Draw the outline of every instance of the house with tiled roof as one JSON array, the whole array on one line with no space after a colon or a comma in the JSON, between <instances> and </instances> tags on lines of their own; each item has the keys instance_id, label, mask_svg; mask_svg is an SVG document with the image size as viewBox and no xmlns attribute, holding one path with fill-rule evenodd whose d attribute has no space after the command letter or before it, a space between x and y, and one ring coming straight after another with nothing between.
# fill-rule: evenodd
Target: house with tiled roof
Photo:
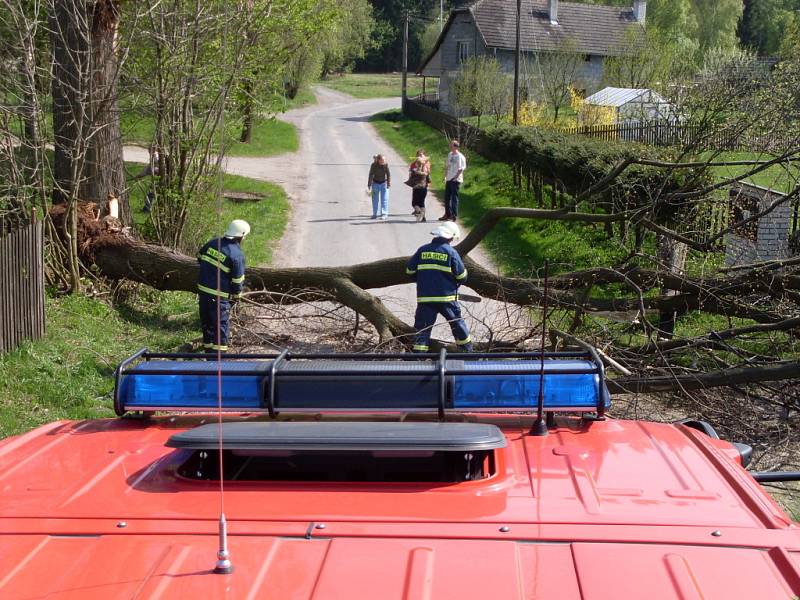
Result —
<instances>
[{"instance_id":1,"label":"house with tiled roof","mask_svg":"<svg viewBox=\"0 0 800 600\"><path fill-rule=\"evenodd\" d=\"M635 36L644 34L646 14L646 0L632 0L632 6L625 7L585 4L555 0L521 0L520 44L524 65L533 64L537 55L569 49L582 55L583 63L577 75L577 86L589 94L600 89L603 75L603 63L607 57L616 55L626 47L631 35ZM449 87L464 61L473 56L488 55L495 56L505 71L513 75L516 40L516 2L512 0L475 0L459 4L451 13L434 47L416 72L424 77L438 77L440 110L453 113L454 109Z\"/></svg>"}]
</instances>

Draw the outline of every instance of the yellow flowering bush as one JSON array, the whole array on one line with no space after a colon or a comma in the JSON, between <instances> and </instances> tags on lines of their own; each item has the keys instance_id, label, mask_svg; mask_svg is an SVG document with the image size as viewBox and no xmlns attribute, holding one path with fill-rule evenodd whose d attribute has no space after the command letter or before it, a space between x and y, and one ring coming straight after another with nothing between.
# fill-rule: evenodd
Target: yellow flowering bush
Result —
<instances>
[{"instance_id":1,"label":"yellow flowering bush","mask_svg":"<svg viewBox=\"0 0 800 600\"><path fill-rule=\"evenodd\" d=\"M570 105L577 115L577 121L579 126L594 126L613 125L616 121L616 111L615 107L594 105L586 103L585 99L581 96L575 88L569 87L570 99Z\"/></svg>"}]
</instances>

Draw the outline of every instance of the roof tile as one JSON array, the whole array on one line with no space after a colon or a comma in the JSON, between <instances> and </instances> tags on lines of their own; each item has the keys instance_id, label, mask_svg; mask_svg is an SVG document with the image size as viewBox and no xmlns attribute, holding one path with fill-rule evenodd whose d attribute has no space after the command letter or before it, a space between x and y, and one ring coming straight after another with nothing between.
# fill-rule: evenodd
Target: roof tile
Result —
<instances>
[{"instance_id":1,"label":"roof tile","mask_svg":"<svg viewBox=\"0 0 800 600\"><path fill-rule=\"evenodd\" d=\"M522 0L521 45L523 51L552 51L560 49L565 40L572 39L578 52L597 55L615 55L624 44L626 32L632 28L643 32L642 26L635 20L632 9L610 6L581 4L569 2L558 2L558 24L551 24L548 14L548 4L539 0ZM516 3L509 0L478 0L470 9L489 48L515 49Z\"/></svg>"}]
</instances>

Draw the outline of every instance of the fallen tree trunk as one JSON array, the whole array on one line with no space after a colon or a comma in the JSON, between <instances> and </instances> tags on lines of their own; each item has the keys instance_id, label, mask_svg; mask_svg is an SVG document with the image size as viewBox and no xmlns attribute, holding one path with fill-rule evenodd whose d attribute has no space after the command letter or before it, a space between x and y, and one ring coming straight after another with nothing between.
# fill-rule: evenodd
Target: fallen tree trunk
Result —
<instances>
[{"instance_id":1,"label":"fallen tree trunk","mask_svg":"<svg viewBox=\"0 0 800 600\"><path fill-rule=\"evenodd\" d=\"M550 283L547 302L554 308L590 314L598 312L634 313L642 316L651 310L672 310L680 315L696 310L728 317L748 318L764 325L735 328L686 342L654 342L638 348L643 359L653 354L683 347L709 347L739 334L796 330L796 318L776 310L780 301L790 300L800 287L795 265L777 270L767 264L746 273L717 274L713 277L694 278L672 273L633 267L591 269L555 276ZM251 267L247 271L245 285L251 292L263 292L263 302L334 301L350 308L367 319L375 327L382 343L394 338L409 345L415 330L390 311L379 298L368 291L410 282L405 273L406 257L395 257L362 264L339 267L280 268ZM144 243L121 235L99 231L93 226L83 228L92 239L83 243L84 254L108 277L143 283L158 289L195 292L198 264L196 259L163 247ZM483 296L521 306L539 306L544 296L540 280L502 276L479 265L467 255L501 218L563 218L562 211L500 208L489 211L458 248L463 256L469 272L468 285ZM627 377L609 381L615 393L684 390L798 377L798 363L780 363L762 367L726 368L710 373L694 375L681 368L663 367L655 377ZM626 295L620 298L593 298L579 292L591 286L595 289L604 285L625 285ZM580 219L595 221L597 216L569 213ZM645 333L653 330L646 318L640 318ZM652 290L666 290L673 294L650 295ZM756 295L761 301L745 302L747 295ZM435 349L444 344L433 342ZM633 356L621 348L627 357Z\"/></svg>"},{"instance_id":2,"label":"fallen tree trunk","mask_svg":"<svg viewBox=\"0 0 800 600\"><path fill-rule=\"evenodd\" d=\"M754 367L740 367L720 370L708 373L694 374L665 375L645 378L641 377L619 378L608 381L608 387L611 394L628 393L643 393L685 391L763 382L770 381L776 381L800 378L800 360Z\"/></svg>"}]
</instances>

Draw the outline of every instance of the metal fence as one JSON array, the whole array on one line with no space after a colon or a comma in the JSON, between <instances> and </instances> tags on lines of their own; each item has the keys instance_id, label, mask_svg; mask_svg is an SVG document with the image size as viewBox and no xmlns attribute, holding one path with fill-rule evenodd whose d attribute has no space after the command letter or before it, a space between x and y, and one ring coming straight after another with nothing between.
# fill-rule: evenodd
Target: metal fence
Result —
<instances>
[{"instance_id":1,"label":"metal fence","mask_svg":"<svg viewBox=\"0 0 800 600\"><path fill-rule=\"evenodd\" d=\"M23 340L40 338L44 334L45 326L43 245L43 222L31 222L18 225L12 228L0 227L0 353L12 350Z\"/></svg>"}]
</instances>

